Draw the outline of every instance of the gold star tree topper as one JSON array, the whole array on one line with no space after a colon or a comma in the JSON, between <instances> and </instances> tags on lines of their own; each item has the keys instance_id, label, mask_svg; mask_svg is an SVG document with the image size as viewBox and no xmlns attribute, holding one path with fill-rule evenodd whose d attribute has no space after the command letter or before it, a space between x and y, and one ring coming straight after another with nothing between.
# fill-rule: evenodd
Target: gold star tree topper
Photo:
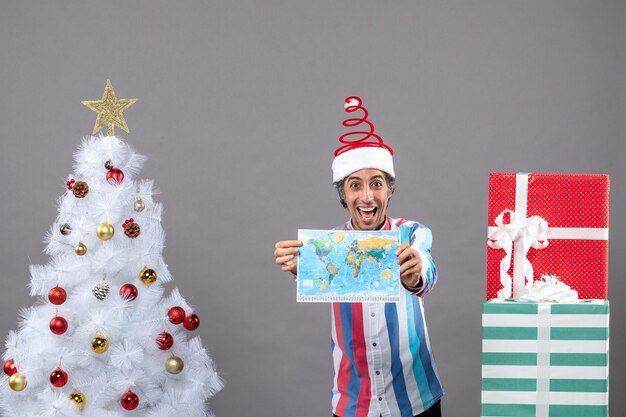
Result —
<instances>
[{"instance_id":1,"label":"gold star tree topper","mask_svg":"<svg viewBox=\"0 0 626 417\"><path fill-rule=\"evenodd\" d=\"M137 98L127 99L117 99L110 80L107 80L104 92L101 100L82 101L82 104L89 108L93 111L97 113L97 119L92 134L95 134L105 127L107 128L107 135L112 137L115 133L115 126L117 126L129 134L129 130L124 117L123 112L139 100Z\"/></svg>"}]
</instances>

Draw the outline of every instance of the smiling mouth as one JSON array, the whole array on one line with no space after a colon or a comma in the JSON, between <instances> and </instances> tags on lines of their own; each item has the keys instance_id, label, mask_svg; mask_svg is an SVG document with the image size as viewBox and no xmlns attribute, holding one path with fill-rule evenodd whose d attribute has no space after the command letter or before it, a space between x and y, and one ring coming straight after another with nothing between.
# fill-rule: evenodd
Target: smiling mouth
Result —
<instances>
[{"instance_id":1,"label":"smiling mouth","mask_svg":"<svg viewBox=\"0 0 626 417\"><path fill-rule=\"evenodd\" d=\"M362 218L367 221L367 220L371 220L375 218L377 211L377 207L371 207L367 208L357 208L357 210Z\"/></svg>"}]
</instances>

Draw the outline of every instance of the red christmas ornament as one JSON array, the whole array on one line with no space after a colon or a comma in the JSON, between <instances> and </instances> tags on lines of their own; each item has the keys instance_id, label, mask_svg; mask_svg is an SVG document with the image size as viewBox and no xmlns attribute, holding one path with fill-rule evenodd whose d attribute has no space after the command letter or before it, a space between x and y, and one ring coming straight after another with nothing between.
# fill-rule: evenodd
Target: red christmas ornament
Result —
<instances>
[{"instance_id":1,"label":"red christmas ornament","mask_svg":"<svg viewBox=\"0 0 626 417\"><path fill-rule=\"evenodd\" d=\"M171 323L175 324L179 324L183 322L185 318L186 314L183 308L179 306L175 306L175 307L170 308L168 312L168 316Z\"/></svg>"},{"instance_id":2,"label":"red christmas ornament","mask_svg":"<svg viewBox=\"0 0 626 417\"><path fill-rule=\"evenodd\" d=\"M156 340L159 349L164 350L169 350L172 346L174 342L173 338L170 333L165 332L161 332L158 336Z\"/></svg>"},{"instance_id":3,"label":"red christmas ornament","mask_svg":"<svg viewBox=\"0 0 626 417\"><path fill-rule=\"evenodd\" d=\"M121 184L124 178L124 174L120 169L116 168L112 168L107 172L106 177L106 179L109 184L113 185L117 185Z\"/></svg>"},{"instance_id":4,"label":"red christmas ornament","mask_svg":"<svg viewBox=\"0 0 626 417\"><path fill-rule=\"evenodd\" d=\"M58 387L59 388L65 386L68 380L68 376L66 372L61 369L57 368L50 374L50 382L54 387Z\"/></svg>"},{"instance_id":5,"label":"red christmas ornament","mask_svg":"<svg viewBox=\"0 0 626 417\"><path fill-rule=\"evenodd\" d=\"M183 325L187 330L191 331L195 330L199 327L200 323L200 320L198 316L194 314L191 314L184 319Z\"/></svg>"},{"instance_id":6,"label":"red christmas ornament","mask_svg":"<svg viewBox=\"0 0 626 417\"><path fill-rule=\"evenodd\" d=\"M123 395L122 394L121 400L121 404L124 409L131 411L137 408L139 404L139 399L137 395L131 391L130 390Z\"/></svg>"},{"instance_id":7,"label":"red christmas ornament","mask_svg":"<svg viewBox=\"0 0 626 417\"><path fill-rule=\"evenodd\" d=\"M75 182L75 179L71 178L73 179L70 179L70 180L66 182L66 187L67 185L68 190L72 190L73 186Z\"/></svg>"},{"instance_id":8,"label":"red christmas ornament","mask_svg":"<svg viewBox=\"0 0 626 417\"><path fill-rule=\"evenodd\" d=\"M66 301L67 295L65 290L57 285L57 286L51 289L48 293L48 298L51 303L55 305L59 305L64 303Z\"/></svg>"},{"instance_id":9,"label":"red christmas ornament","mask_svg":"<svg viewBox=\"0 0 626 417\"><path fill-rule=\"evenodd\" d=\"M51 320L49 325L50 329L54 334L59 335L60 335L66 332L68 328L68 324L65 318L64 318L60 316L56 316L51 319Z\"/></svg>"},{"instance_id":10,"label":"red christmas ornament","mask_svg":"<svg viewBox=\"0 0 626 417\"><path fill-rule=\"evenodd\" d=\"M137 287L132 284L128 283L130 284L125 284L121 287L120 288L119 293L121 298L126 300L131 301L135 300L138 294L138 290Z\"/></svg>"},{"instance_id":11,"label":"red christmas ornament","mask_svg":"<svg viewBox=\"0 0 626 417\"><path fill-rule=\"evenodd\" d=\"M10 376L17 372L17 368L13 360L14 359L10 359L4 362L4 372L9 376Z\"/></svg>"}]
</instances>

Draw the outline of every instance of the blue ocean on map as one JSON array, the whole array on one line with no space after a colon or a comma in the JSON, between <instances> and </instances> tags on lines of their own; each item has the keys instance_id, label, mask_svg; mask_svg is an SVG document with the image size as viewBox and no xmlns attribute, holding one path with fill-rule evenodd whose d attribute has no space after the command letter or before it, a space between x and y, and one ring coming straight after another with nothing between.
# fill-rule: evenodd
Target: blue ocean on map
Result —
<instances>
[{"instance_id":1,"label":"blue ocean on map","mask_svg":"<svg viewBox=\"0 0 626 417\"><path fill-rule=\"evenodd\" d=\"M383 302L398 301L400 291L399 268L395 252L399 244L399 231L354 231L332 230L298 230L298 239L304 243L299 252L298 265L298 301L311 302L343 301L350 302L378 301Z\"/></svg>"}]
</instances>

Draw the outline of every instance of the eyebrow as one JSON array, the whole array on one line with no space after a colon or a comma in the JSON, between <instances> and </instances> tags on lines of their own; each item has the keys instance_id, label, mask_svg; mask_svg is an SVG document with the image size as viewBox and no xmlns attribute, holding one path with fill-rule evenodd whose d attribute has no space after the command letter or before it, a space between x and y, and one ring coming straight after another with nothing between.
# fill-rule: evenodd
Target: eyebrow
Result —
<instances>
[{"instance_id":1,"label":"eyebrow","mask_svg":"<svg viewBox=\"0 0 626 417\"><path fill-rule=\"evenodd\" d=\"M356 176L349 176L346 181L357 180L362 181L364 180L360 177ZM369 181L376 179L384 179L382 175L378 174L374 176L373 175L370 179L369 177Z\"/></svg>"}]
</instances>

